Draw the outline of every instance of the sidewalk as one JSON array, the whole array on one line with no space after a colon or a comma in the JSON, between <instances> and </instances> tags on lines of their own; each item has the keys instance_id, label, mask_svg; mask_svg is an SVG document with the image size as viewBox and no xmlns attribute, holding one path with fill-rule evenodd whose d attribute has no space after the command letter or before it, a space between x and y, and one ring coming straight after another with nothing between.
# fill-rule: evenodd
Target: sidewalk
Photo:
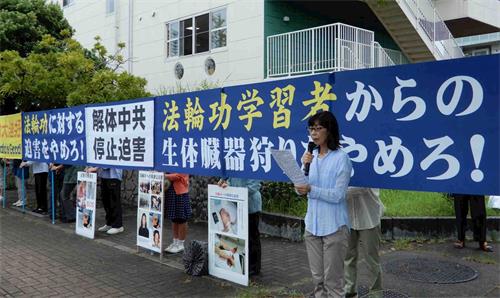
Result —
<instances>
[{"instance_id":1,"label":"sidewalk","mask_svg":"<svg viewBox=\"0 0 500 298\"><path fill-rule=\"evenodd\" d=\"M158 254L153 255L142 249L138 253L136 249L136 209L125 209L123 219L126 232L112 236L96 232L96 240L86 239L74 234L74 224L50 223L49 217L41 218L9 208L0 209L0 246L1 276L0 295L23 296L43 295L70 296L89 294L100 296L210 296L248 297L261 296L304 296L312 290L312 286L304 244L268 237L262 237L262 274L247 288L211 277L196 278L184 274L180 255L164 255L161 263ZM384 288L410 297L476 297L481 296L500 297L500 262L499 245L493 244L495 252L488 254L476 250L474 245L462 250L453 249L451 242L440 243L435 240L431 243L384 243L382 251L383 280ZM477 271L479 277L469 282L451 284L433 284L408 281L388 272L387 263L410 258L420 258L438 261L444 260L467 266ZM207 223L190 223L187 242L192 239L207 241ZM97 209L96 226L103 225L104 210ZM366 272L361 262L360 285L366 285ZM170 226L165 226L165 239L171 239ZM9 203L15 202L14 192L8 192ZM406 250L395 250L393 246L407 246Z\"/></svg>"}]
</instances>

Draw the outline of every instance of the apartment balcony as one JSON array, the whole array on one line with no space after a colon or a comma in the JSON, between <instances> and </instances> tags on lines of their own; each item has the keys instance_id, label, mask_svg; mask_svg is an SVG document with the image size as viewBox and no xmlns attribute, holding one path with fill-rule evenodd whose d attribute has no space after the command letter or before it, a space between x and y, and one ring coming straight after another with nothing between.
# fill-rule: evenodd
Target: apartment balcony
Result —
<instances>
[{"instance_id":1,"label":"apartment balcony","mask_svg":"<svg viewBox=\"0 0 500 298\"><path fill-rule=\"evenodd\" d=\"M374 32L364 29L340 23L333 24L300 30L267 37L267 78L316 73L388 66L408 62L401 52L394 50L387 50L383 48L374 39Z\"/></svg>"}]
</instances>

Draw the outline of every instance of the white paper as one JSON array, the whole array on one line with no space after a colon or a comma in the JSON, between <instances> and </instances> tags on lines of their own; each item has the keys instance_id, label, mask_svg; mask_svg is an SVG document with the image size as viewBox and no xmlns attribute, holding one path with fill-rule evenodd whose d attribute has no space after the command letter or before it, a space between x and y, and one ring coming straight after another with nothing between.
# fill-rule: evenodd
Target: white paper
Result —
<instances>
[{"instance_id":1,"label":"white paper","mask_svg":"<svg viewBox=\"0 0 500 298\"><path fill-rule=\"evenodd\" d=\"M138 195L137 224L137 246L145 248L160 253L162 252L163 242L163 229L164 223L163 218L164 195L166 190L164 188L164 173L151 171L139 171L138 182L139 180Z\"/></svg>"},{"instance_id":2,"label":"white paper","mask_svg":"<svg viewBox=\"0 0 500 298\"><path fill-rule=\"evenodd\" d=\"M94 239L95 227L96 203L97 175L96 173L77 172L77 191L76 214L76 223L75 228L76 234L89 238Z\"/></svg>"},{"instance_id":3,"label":"white paper","mask_svg":"<svg viewBox=\"0 0 500 298\"><path fill-rule=\"evenodd\" d=\"M274 159L287 177L291 180L293 184L298 185L303 185L308 184L308 180L299 166L290 150L279 150L271 149L271 153Z\"/></svg>"},{"instance_id":4,"label":"white paper","mask_svg":"<svg viewBox=\"0 0 500 298\"><path fill-rule=\"evenodd\" d=\"M208 185L208 212L209 222L208 226L209 252L209 274L221 278L243 285L248 286L248 258L249 254L248 247L248 189L243 187L230 187L222 188L216 185Z\"/></svg>"}]
</instances>

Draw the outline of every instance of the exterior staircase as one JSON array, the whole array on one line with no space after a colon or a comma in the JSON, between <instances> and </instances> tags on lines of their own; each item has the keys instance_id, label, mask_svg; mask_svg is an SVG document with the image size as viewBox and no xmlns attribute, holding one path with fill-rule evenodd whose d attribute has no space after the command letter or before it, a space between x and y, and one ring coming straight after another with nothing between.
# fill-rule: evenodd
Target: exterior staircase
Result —
<instances>
[{"instance_id":1,"label":"exterior staircase","mask_svg":"<svg viewBox=\"0 0 500 298\"><path fill-rule=\"evenodd\" d=\"M428 0L364 0L381 22L405 55L409 58L411 62L418 62L458 58L463 57L463 53L441 18L438 15L432 3Z\"/></svg>"}]
</instances>

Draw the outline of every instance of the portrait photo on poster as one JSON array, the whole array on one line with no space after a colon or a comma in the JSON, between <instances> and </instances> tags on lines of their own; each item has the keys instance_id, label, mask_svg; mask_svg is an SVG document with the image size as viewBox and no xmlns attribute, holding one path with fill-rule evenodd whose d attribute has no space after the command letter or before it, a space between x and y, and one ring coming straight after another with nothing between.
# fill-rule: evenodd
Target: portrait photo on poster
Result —
<instances>
[{"instance_id":1,"label":"portrait photo on poster","mask_svg":"<svg viewBox=\"0 0 500 298\"><path fill-rule=\"evenodd\" d=\"M154 211L161 211L161 197L156 195L151 195L151 210Z\"/></svg>"},{"instance_id":2,"label":"portrait photo on poster","mask_svg":"<svg viewBox=\"0 0 500 298\"><path fill-rule=\"evenodd\" d=\"M150 212L149 215L150 220L149 225L154 229L160 229L161 227L161 214L159 213Z\"/></svg>"},{"instance_id":3,"label":"portrait photo on poster","mask_svg":"<svg viewBox=\"0 0 500 298\"><path fill-rule=\"evenodd\" d=\"M155 229L154 231L153 229L152 246L154 248L160 249L161 247L161 238L160 240L161 234L160 236L160 231Z\"/></svg>"},{"instance_id":4,"label":"portrait photo on poster","mask_svg":"<svg viewBox=\"0 0 500 298\"><path fill-rule=\"evenodd\" d=\"M152 225L148 225L149 217L147 213L148 212L142 212L142 214L139 219L138 226L138 236L146 238L149 238L149 227Z\"/></svg>"},{"instance_id":5,"label":"portrait photo on poster","mask_svg":"<svg viewBox=\"0 0 500 298\"><path fill-rule=\"evenodd\" d=\"M78 219L79 228L84 229L92 229L93 210L87 209L82 209L82 211L78 213L79 221Z\"/></svg>"},{"instance_id":6,"label":"portrait photo on poster","mask_svg":"<svg viewBox=\"0 0 500 298\"><path fill-rule=\"evenodd\" d=\"M221 232L231 234L237 236L238 234L238 203L233 201L226 200L220 199L211 199L210 201L211 207L210 205L211 214L209 215L209 219L212 224L211 226L213 231L217 232Z\"/></svg>"},{"instance_id":7,"label":"portrait photo on poster","mask_svg":"<svg viewBox=\"0 0 500 298\"><path fill-rule=\"evenodd\" d=\"M244 270L245 266L245 240L234 237L227 236L215 233L213 246L214 250L214 263L215 267L243 275L245 274Z\"/></svg>"}]
</instances>

